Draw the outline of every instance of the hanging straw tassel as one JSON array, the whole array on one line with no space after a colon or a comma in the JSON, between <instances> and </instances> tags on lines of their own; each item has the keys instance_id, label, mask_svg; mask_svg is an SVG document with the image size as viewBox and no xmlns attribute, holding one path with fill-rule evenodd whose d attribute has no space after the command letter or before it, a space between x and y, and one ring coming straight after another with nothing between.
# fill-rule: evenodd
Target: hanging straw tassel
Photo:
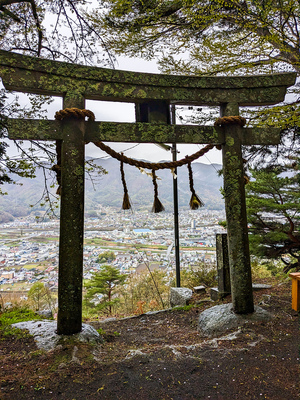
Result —
<instances>
[{"instance_id":1,"label":"hanging straw tassel","mask_svg":"<svg viewBox=\"0 0 300 400\"><path fill-rule=\"evenodd\" d=\"M193 175L190 161L187 165L189 173L189 180L190 190L192 194L189 205L192 210L195 210L199 208L204 206L204 202L199 198L195 192L194 187L193 179Z\"/></svg>"},{"instance_id":2,"label":"hanging straw tassel","mask_svg":"<svg viewBox=\"0 0 300 400\"><path fill-rule=\"evenodd\" d=\"M127 187L125 179L124 168L123 161L121 161L120 164L121 179L123 186L124 191L124 195L123 199L122 208L123 210L127 210L132 208L130 201Z\"/></svg>"},{"instance_id":3,"label":"hanging straw tassel","mask_svg":"<svg viewBox=\"0 0 300 400\"><path fill-rule=\"evenodd\" d=\"M158 187L156 179L156 174L154 169L152 169L152 180L154 187L154 201L152 209L152 212L157 213L158 213L165 210L164 207L158 198Z\"/></svg>"}]
</instances>

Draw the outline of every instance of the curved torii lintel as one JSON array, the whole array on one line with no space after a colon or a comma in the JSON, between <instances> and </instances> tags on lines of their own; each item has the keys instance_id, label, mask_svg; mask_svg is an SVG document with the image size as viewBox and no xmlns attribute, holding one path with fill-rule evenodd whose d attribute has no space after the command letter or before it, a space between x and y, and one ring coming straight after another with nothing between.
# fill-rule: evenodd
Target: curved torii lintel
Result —
<instances>
[{"instance_id":1,"label":"curved torii lintel","mask_svg":"<svg viewBox=\"0 0 300 400\"><path fill-rule=\"evenodd\" d=\"M64 96L73 93L86 99L131 102L139 102L147 100L167 100L172 103L179 104L212 105L218 105L222 103L232 102L237 103L241 106L252 105L269 105L278 103L284 100L287 87L294 84L296 77L296 73L285 73L266 75L244 76L185 76L143 73L117 70L79 65L31 57L0 50L0 75L6 88L10 90L47 95Z\"/></svg>"}]
</instances>

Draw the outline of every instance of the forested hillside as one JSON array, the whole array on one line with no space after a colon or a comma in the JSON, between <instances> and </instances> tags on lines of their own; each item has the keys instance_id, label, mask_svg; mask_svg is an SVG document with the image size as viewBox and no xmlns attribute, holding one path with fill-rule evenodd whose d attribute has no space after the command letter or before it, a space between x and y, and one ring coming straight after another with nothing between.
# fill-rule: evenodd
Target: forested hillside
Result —
<instances>
[{"instance_id":1,"label":"forested hillside","mask_svg":"<svg viewBox=\"0 0 300 400\"><path fill-rule=\"evenodd\" d=\"M11 216L16 217L27 215L31 212L36 212L41 210L39 200L42 196L44 188L44 177L41 171L38 170L36 179L22 178L16 178L18 185L9 184L3 185L3 191L9 194L0 197L0 209L2 217L2 221L8 220ZM86 205L85 209L88 214L99 207L99 205L121 207L123 198L123 189L120 177L119 161L112 159L98 161L109 173L97 178L92 182L87 175L86 180ZM218 176L217 171L221 166L216 164L210 165L199 163L192 163L195 190L204 202L206 207L210 209L223 209L223 201L219 190L222 185L222 178ZM137 168L125 165L125 173L127 185L132 204L134 209L151 209L153 201L153 186L151 177L141 173ZM157 173L158 177L159 197L164 206L167 211L172 211L173 197L173 176L169 170L162 170ZM179 207L188 208L191 195L189 189L188 172L186 167L182 167L178 169L178 185ZM57 189L52 189L53 194ZM51 178L47 183L51 184ZM34 204L34 208L29 206Z\"/></svg>"}]
</instances>

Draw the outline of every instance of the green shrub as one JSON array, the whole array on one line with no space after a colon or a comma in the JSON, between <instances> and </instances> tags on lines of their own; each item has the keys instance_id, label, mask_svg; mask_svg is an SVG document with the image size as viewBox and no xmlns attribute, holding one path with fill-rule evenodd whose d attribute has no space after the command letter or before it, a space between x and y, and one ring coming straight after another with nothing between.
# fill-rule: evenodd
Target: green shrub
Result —
<instances>
[{"instance_id":1,"label":"green shrub","mask_svg":"<svg viewBox=\"0 0 300 400\"><path fill-rule=\"evenodd\" d=\"M260 259L256 259L251 262L252 277L255 281L255 279L259 279L270 278L275 276L277 277L285 275L282 270L282 266L278 263L277 263L272 260L264 261L258 260Z\"/></svg>"},{"instance_id":2,"label":"green shrub","mask_svg":"<svg viewBox=\"0 0 300 400\"><path fill-rule=\"evenodd\" d=\"M106 331L101 328L97 329L97 332L101 335L105 335L106 333Z\"/></svg>"},{"instance_id":3,"label":"green shrub","mask_svg":"<svg viewBox=\"0 0 300 400\"><path fill-rule=\"evenodd\" d=\"M284 265L281 261L275 260L266 260L254 259L251 263L252 275L253 279L257 279L261 278L261 279L274 277L284 279L289 275L283 272ZM291 272L293 271L288 271Z\"/></svg>"},{"instance_id":4,"label":"green shrub","mask_svg":"<svg viewBox=\"0 0 300 400\"><path fill-rule=\"evenodd\" d=\"M256 260L251 263L252 279L255 280L263 278L269 278L272 276L271 272L267 269L266 265L261 264L259 261Z\"/></svg>"},{"instance_id":5,"label":"green shrub","mask_svg":"<svg viewBox=\"0 0 300 400\"><path fill-rule=\"evenodd\" d=\"M22 308L17 307L10 309L0 314L0 328L2 328L11 325L15 323L33 320L43 319L43 317L37 314L31 310L27 308Z\"/></svg>"},{"instance_id":6,"label":"green shrub","mask_svg":"<svg viewBox=\"0 0 300 400\"><path fill-rule=\"evenodd\" d=\"M190 267L190 270L185 269L181 270L181 286L184 287L192 288L200 285L204 285L208 287L212 287L217 285L217 270L216 265L209 265L202 262L197 265Z\"/></svg>"},{"instance_id":7,"label":"green shrub","mask_svg":"<svg viewBox=\"0 0 300 400\"><path fill-rule=\"evenodd\" d=\"M3 312L0 315L0 332L1 336L5 337L9 336L13 336L17 338L22 337L26 337L29 335L25 331L16 328L12 328L11 325L20 322L35 320L43 319L43 317L35 313L31 309L25 308L16 307Z\"/></svg>"}]
</instances>

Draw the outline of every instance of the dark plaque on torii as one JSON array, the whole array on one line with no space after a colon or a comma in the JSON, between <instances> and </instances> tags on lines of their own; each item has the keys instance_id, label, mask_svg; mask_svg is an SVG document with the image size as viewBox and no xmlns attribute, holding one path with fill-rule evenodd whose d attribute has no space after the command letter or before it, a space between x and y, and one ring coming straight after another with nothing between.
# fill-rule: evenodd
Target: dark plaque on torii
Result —
<instances>
[{"instance_id":1,"label":"dark plaque on torii","mask_svg":"<svg viewBox=\"0 0 300 400\"><path fill-rule=\"evenodd\" d=\"M21 92L58 96L63 97L63 108L85 108L85 99L126 102L136 103L137 123L86 122L70 116L61 121L51 120L33 120L11 119L9 123L9 138L25 140L62 140L61 183L61 202L59 260L58 311L57 334L72 334L81 331L82 320L83 231L84 227L84 153L85 143L101 141L115 142L160 143L188 143L221 145L223 154L224 192L227 222L229 257L233 308L236 313L245 314L254 312L246 212L243 164L241 146L259 144L274 145L280 142L280 128L244 128L238 125L206 126L170 125L169 106L174 104L219 106L221 116L239 116L239 106L271 105L283 101L287 87L292 86L296 78L296 73L288 73L268 75L224 77L200 77L178 76L130 72L83 66L34 58L0 50L0 75L6 89Z\"/></svg>"}]
</instances>

